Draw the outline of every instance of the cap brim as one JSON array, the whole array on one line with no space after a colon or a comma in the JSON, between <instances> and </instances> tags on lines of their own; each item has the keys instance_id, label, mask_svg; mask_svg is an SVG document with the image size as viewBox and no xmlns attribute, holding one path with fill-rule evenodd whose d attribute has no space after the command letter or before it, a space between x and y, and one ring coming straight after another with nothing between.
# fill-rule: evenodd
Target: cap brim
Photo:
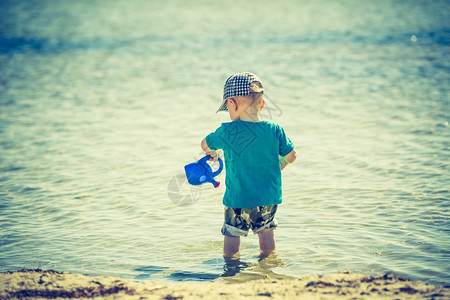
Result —
<instances>
[{"instance_id":1,"label":"cap brim","mask_svg":"<svg viewBox=\"0 0 450 300\"><path fill-rule=\"evenodd\" d=\"M227 99L225 99L222 103L218 110L217 109L216 113L220 111L228 111L227 106L226 108L226 103Z\"/></svg>"}]
</instances>

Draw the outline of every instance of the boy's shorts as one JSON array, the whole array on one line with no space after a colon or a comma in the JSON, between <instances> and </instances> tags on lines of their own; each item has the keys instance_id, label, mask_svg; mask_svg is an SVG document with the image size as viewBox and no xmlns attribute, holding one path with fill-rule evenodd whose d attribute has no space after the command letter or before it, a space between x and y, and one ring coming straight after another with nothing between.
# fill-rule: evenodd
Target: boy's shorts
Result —
<instances>
[{"instance_id":1,"label":"boy's shorts","mask_svg":"<svg viewBox=\"0 0 450 300\"><path fill-rule=\"evenodd\" d=\"M224 223L221 231L223 235L236 236L247 236L249 230L252 229L254 234L266 229L275 228L279 225L275 218L275 214L277 210L277 205L268 205L249 208L231 208L225 207L224 219Z\"/></svg>"}]
</instances>

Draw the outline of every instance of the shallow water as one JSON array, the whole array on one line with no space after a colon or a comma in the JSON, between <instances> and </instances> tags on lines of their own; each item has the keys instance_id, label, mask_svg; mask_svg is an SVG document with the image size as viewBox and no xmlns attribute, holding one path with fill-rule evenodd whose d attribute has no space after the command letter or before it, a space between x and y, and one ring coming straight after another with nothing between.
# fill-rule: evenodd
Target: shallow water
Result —
<instances>
[{"instance_id":1,"label":"shallow water","mask_svg":"<svg viewBox=\"0 0 450 300\"><path fill-rule=\"evenodd\" d=\"M393 272L434 283L449 284L449 109L450 31L447 1L377 1L371 4L359 1L285 1L281 4L270 1L224 1L212 4L202 1L117 1L22 1L1 1L0 11L0 271L33 268L117 276L139 280L215 280L219 277L237 281L263 277L280 278L349 270L370 275ZM295 144L300 158L283 171L284 201L277 214L280 226L276 232L278 255L261 261L258 255L258 240L252 235L242 240L241 259L225 263L221 255L222 196L225 186L192 188L183 181L183 166L201 156L200 140L229 118L226 114L214 114L221 101L222 84L230 74L244 70L255 72L262 78L270 97L263 117L281 123Z\"/></svg>"}]
</instances>

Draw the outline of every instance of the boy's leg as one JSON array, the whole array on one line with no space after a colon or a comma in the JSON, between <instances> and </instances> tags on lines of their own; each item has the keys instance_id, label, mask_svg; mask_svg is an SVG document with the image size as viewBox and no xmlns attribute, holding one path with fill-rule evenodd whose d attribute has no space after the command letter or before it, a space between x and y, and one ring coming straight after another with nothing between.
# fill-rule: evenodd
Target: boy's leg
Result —
<instances>
[{"instance_id":1,"label":"boy's leg","mask_svg":"<svg viewBox=\"0 0 450 300\"><path fill-rule=\"evenodd\" d=\"M248 215L243 214L241 208L233 208L225 207L224 218L224 223L221 231L224 236L224 247L223 249L225 257L232 257L238 253L240 248L240 236L246 236L249 230Z\"/></svg>"},{"instance_id":2,"label":"boy's leg","mask_svg":"<svg viewBox=\"0 0 450 300\"><path fill-rule=\"evenodd\" d=\"M240 238L241 237L237 236L224 235L224 250L223 248L224 253L224 257L231 257L238 253L239 252L240 244Z\"/></svg>"},{"instance_id":3,"label":"boy's leg","mask_svg":"<svg viewBox=\"0 0 450 300\"><path fill-rule=\"evenodd\" d=\"M274 228L269 228L271 229L266 229L258 232L259 241L261 253L264 255L268 255L274 252L275 252L275 243L274 232Z\"/></svg>"}]
</instances>

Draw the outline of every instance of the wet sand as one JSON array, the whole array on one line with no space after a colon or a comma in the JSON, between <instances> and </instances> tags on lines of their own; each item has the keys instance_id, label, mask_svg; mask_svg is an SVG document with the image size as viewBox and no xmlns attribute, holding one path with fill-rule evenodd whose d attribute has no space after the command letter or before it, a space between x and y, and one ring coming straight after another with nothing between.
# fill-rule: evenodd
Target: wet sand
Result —
<instances>
[{"instance_id":1,"label":"wet sand","mask_svg":"<svg viewBox=\"0 0 450 300\"><path fill-rule=\"evenodd\" d=\"M135 282L108 276L90 277L79 274L64 273L48 270L23 270L19 271L0 273L0 299L43 299L84 298L111 299L242 299L354 299L450 299L450 287L444 287L434 286L424 282L411 280L391 274L378 277L372 277L351 273L340 273L321 276L311 275L297 279L287 280L256 280L242 283L206 282L199 283L195 282L172 283L148 281Z\"/></svg>"}]
</instances>

